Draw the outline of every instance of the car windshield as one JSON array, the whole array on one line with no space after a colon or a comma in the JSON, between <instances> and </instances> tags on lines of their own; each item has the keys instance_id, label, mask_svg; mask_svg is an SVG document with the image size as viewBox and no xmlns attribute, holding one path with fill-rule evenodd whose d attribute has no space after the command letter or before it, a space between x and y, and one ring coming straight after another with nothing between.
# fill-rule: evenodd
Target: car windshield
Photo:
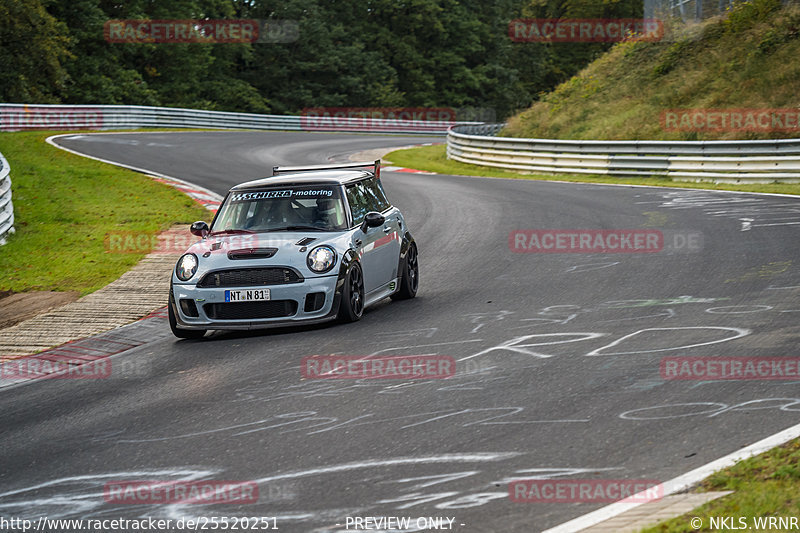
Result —
<instances>
[{"instance_id":1,"label":"car windshield","mask_svg":"<svg viewBox=\"0 0 800 533\"><path fill-rule=\"evenodd\" d=\"M221 207L218 215L211 229L212 233L261 232L282 231L339 231L347 228L346 214L342 198L340 187L328 185L314 186L269 188L231 193Z\"/></svg>"}]
</instances>

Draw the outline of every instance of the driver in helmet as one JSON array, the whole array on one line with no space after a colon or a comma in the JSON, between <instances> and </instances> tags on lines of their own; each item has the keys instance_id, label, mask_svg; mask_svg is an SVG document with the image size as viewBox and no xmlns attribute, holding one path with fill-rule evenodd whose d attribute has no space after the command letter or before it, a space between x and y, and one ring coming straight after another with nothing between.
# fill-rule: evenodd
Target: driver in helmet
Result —
<instances>
[{"instance_id":1,"label":"driver in helmet","mask_svg":"<svg viewBox=\"0 0 800 533\"><path fill-rule=\"evenodd\" d=\"M330 198L318 198L316 201L316 208L314 212L315 214L313 223L316 227L332 229L339 227L341 222L341 214L337 210L338 201Z\"/></svg>"}]
</instances>

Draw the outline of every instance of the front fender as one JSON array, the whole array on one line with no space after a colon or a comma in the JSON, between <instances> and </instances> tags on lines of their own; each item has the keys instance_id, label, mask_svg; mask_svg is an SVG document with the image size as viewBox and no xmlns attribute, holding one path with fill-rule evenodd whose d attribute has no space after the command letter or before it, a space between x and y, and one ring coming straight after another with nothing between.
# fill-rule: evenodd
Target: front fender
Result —
<instances>
[{"instance_id":1,"label":"front fender","mask_svg":"<svg viewBox=\"0 0 800 533\"><path fill-rule=\"evenodd\" d=\"M411 244L416 242L410 233L411 232L405 231L402 237L399 257L398 268L398 276L402 276L404 262L406 258L408 250Z\"/></svg>"},{"instance_id":2,"label":"front fender","mask_svg":"<svg viewBox=\"0 0 800 533\"><path fill-rule=\"evenodd\" d=\"M341 297L347 276L348 273L352 265L359 262L358 254L351 248L346 251L342 256L340 267L335 287L334 298L329 316L335 316L338 312L341 300Z\"/></svg>"}]
</instances>

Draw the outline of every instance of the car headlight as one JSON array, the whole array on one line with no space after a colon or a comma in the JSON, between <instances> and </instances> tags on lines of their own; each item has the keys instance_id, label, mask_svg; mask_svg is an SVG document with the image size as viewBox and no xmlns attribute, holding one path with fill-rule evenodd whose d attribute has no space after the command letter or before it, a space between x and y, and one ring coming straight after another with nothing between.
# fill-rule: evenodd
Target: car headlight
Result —
<instances>
[{"instance_id":1,"label":"car headlight","mask_svg":"<svg viewBox=\"0 0 800 533\"><path fill-rule=\"evenodd\" d=\"M317 273L323 273L332 269L336 261L336 254L332 247L326 246L319 246L312 249L307 256L307 264L310 270Z\"/></svg>"},{"instance_id":2,"label":"car headlight","mask_svg":"<svg viewBox=\"0 0 800 533\"><path fill-rule=\"evenodd\" d=\"M193 253L187 253L182 256L177 263L175 272L178 278L182 281L188 281L196 273L198 265L198 259Z\"/></svg>"}]
</instances>

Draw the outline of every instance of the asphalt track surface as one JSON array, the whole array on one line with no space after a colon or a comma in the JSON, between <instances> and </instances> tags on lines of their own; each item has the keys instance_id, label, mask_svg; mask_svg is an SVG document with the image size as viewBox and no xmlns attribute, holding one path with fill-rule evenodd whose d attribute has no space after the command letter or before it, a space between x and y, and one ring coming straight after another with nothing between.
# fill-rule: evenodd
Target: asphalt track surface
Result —
<instances>
[{"instance_id":1,"label":"asphalt track surface","mask_svg":"<svg viewBox=\"0 0 800 533\"><path fill-rule=\"evenodd\" d=\"M600 507L601 503L513 503L508 496L508 481L526 478L667 480L800 422L800 381L679 381L662 379L658 365L666 356L800 357L800 281L798 241L800 205L796 199L700 191L389 173L382 176L391 201L402 209L420 249L421 286L416 300L382 303L368 310L360 323L240 333L214 333L197 342L164 337L120 356L147 369L138 378L98 380L46 380L0 392L1 456L0 516L86 517L277 516L280 531L340 531L348 516L455 517L454 532L535 531L550 527ZM193 181L222 194L234 183L270 174L272 164L322 163L362 149L430 142L431 138L275 132L215 132L62 137L58 143L71 149ZM459 359L457 375L447 380L301 380L299 359L314 354L376 355L439 354ZM133 479L170 480L185 479L252 480L259 482L259 502L248 505L111 505L101 499L104 482ZM511 253L508 234L516 229L661 229L667 245L660 253ZM680 247L680 235L702 235L701 246Z\"/></svg>"}]
</instances>

